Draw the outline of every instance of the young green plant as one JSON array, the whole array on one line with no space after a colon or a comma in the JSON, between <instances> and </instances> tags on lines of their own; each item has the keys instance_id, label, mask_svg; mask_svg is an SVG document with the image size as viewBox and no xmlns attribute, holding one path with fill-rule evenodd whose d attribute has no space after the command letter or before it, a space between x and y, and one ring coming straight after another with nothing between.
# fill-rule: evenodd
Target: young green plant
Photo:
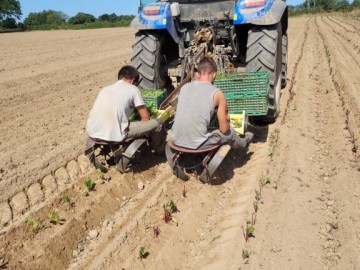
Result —
<instances>
[{"instance_id":1,"label":"young green plant","mask_svg":"<svg viewBox=\"0 0 360 270\"><path fill-rule=\"evenodd\" d=\"M242 254L242 258L245 260L249 259L250 255L249 251L245 249L243 249Z\"/></svg>"},{"instance_id":2,"label":"young green plant","mask_svg":"<svg viewBox=\"0 0 360 270\"><path fill-rule=\"evenodd\" d=\"M64 204L70 204L71 206L72 202L71 199L68 195L64 195L61 200L61 203Z\"/></svg>"},{"instance_id":3,"label":"young green plant","mask_svg":"<svg viewBox=\"0 0 360 270\"><path fill-rule=\"evenodd\" d=\"M164 215L163 219L165 223L169 223L171 221L175 221L177 223L175 218L171 215L179 211L174 201L172 199L171 201L166 204L166 206L164 203L163 207L164 211Z\"/></svg>"},{"instance_id":4,"label":"young green plant","mask_svg":"<svg viewBox=\"0 0 360 270\"><path fill-rule=\"evenodd\" d=\"M265 176L261 178L260 179L259 181L260 187L264 187L266 185L271 183L271 180L269 176Z\"/></svg>"},{"instance_id":5,"label":"young green plant","mask_svg":"<svg viewBox=\"0 0 360 270\"><path fill-rule=\"evenodd\" d=\"M256 201L260 201L261 199L261 191L260 191L256 189L255 190L255 197Z\"/></svg>"},{"instance_id":6,"label":"young green plant","mask_svg":"<svg viewBox=\"0 0 360 270\"><path fill-rule=\"evenodd\" d=\"M60 218L58 212L54 210L51 210L49 216L50 219L50 223L55 224L59 223L60 222Z\"/></svg>"},{"instance_id":7,"label":"young green plant","mask_svg":"<svg viewBox=\"0 0 360 270\"><path fill-rule=\"evenodd\" d=\"M139 250L139 254L138 254L139 256L138 257L140 260L145 259L146 259L149 254L150 253L146 251L144 246L141 246Z\"/></svg>"},{"instance_id":8,"label":"young green plant","mask_svg":"<svg viewBox=\"0 0 360 270\"><path fill-rule=\"evenodd\" d=\"M90 192L94 190L95 186L95 183L91 180L93 179L87 178L89 179L85 180L84 184L87 190L87 192Z\"/></svg>"},{"instance_id":9,"label":"young green plant","mask_svg":"<svg viewBox=\"0 0 360 270\"><path fill-rule=\"evenodd\" d=\"M34 233L38 232L38 231L44 227L44 226L42 221L38 219L36 220L29 218L26 223L27 223L28 226L30 230Z\"/></svg>"},{"instance_id":10,"label":"young green plant","mask_svg":"<svg viewBox=\"0 0 360 270\"><path fill-rule=\"evenodd\" d=\"M243 235L246 242L248 242L248 241L250 237L254 237L254 235L255 229L253 225L251 225L251 221L247 220L246 223L246 227L242 226L243 231Z\"/></svg>"}]
</instances>

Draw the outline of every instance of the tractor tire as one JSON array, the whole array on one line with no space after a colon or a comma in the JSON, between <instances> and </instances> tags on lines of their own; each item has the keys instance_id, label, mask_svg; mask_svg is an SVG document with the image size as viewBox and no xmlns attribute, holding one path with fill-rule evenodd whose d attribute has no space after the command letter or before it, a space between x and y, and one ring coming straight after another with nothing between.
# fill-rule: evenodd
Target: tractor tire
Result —
<instances>
[{"instance_id":1,"label":"tractor tire","mask_svg":"<svg viewBox=\"0 0 360 270\"><path fill-rule=\"evenodd\" d=\"M268 71L269 73L270 84L269 95L269 106L267 115L259 118L259 121L270 123L274 122L279 114L280 110L281 81L282 69L282 41L281 24L279 23L275 25L265 26L253 26L249 29L248 34L246 61L246 70L255 72L258 71Z\"/></svg>"},{"instance_id":2,"label":"tractor tire","mask_svg":"<svg viewBox=\"0 0 360 270\"><path fill-rule=\"evenodd\" d=\"M132 65L138 70L140 74L139 87L145 89L162 89L169 80L167 66L166 58L162 51L164 40L162 36L157 33L152 33L144 31L139 31L135 37L135 43L133 46L133 52L131 60Z\"/></svg>"},{"instance_id":3,"label":"tractor tire","mask_svg":"<svg viewBox=\"0 0 360 270\"><path fill-rule=\"evenodd\" d=\"M288 62L287 56L288 44L288 40L287 33L286 33L282 35L282 68L281 83L281 87L284 88L286 87L287 83L287 60Z\"/></svg>"}]
</instances>

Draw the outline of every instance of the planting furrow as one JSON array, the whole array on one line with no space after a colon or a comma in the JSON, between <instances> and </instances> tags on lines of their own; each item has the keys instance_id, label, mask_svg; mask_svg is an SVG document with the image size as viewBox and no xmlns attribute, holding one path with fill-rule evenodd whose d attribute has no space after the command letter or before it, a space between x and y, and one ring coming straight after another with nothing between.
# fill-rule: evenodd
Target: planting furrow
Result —
<instances>
[{"instance_id":1,"label":"planting furrow","mask_svg":"<svg viewBox=\"0 0 360 270\"><path fill-rule=\"evenodd\" d=\"M284 113L281 119L282 124L286 123L286 119L290 104L291 103L293 99L295 94L296 94L294 90L294 84L295 86L298 70L298 66L300 63L304 53L305 44L307 40L308 36L309 24L310 19L309 18L306 22L304 36L303 40L301 45L300 52L294 65L292 70L290 79L290 83L288 87L289 97L287 100L286 105L284 109Z\"/></svg>"},{"instance_id":2,"label":"planting furrow","mask_svg":"<svg viewBox=\"0 0 360 270\"><path fill-rule=\"evenodd\" d=\"M360 40L360 34L356 37L353 32L348 31L348 30L338 23L333 20L332 19L331 17L327 16L326 17L326 18L328 22L327 24L330 26L332 26L332 30L335 34L339 36L344 40L351 44L353 48L353 49L356 53L358 56L360 53L360 44L358 40ZM358 33L357 31L354 32Z\"/></svg>"},{"instance_id":3,"label":"planting furrow","mask_svg":"<svg viewBox=\"0 0 360 270\"><path fill-rule=\"evenodd\" d=\"M139 268L143 266L147 269L173 269L176 265L182 269L198 269L204 266L209 258L206 254L211 251L214 256L214 260L222 260L220 255L215 256L221 250L215 247L220 242L229 247L236 246L240 243L242 235L239 229L247 217L246 210L253 204L249 198L253 196L254 184L261 173L255 164L264 163L263 159L266 154L264 144L260 143L253 146L250 150L255 152L249 160L245 154L240 154L236 151L232 151L224 162L218 173L218 180L223 184L219 185L204 185L194 177L186 183L178 179L172 179L156 198L151 198L150 207L145 212L141 212L133 219L137 222L129 232L126 227L118 233L121 240L115 238L109 245L105 252L109 256L98 255L91 265L85 265L80 268L100 269ZM163 221L164 211L162 206L172 200L176 203L179 212L172 214L173 220L167 224ZM141 246L145 247L149 254L148 258L140 261L138 251ZM239 263L241 257L235 252L231 255L232 261ZM154 236L153 227L158 227L160 231L159 237ZM124 234L125 229L128 237L123 240ZM182 194L185 188L187 197ZM209 249L209 242L214 250ZM176 256L174 256L174 250L176 250ZM232 224L231 229L228 224Z\"/></svg>"},{"instance_id":4,"label":"planting furrow","mask_svg":"<svg viewBox=\"0 0 360 270\"><path fill-rule=\"evenodd\" d=\"M351 26L354 30L359 31L360 31L359 22L359 20L357 20L350 18L346 16L339 16L341 15L335 17L340 20L341 20L341 21L346 23L346 24Z\"/></svg>"},{"instance_id":5,"label":"planting furrow","mask_svg":"<svg viewBox=\"0 0 360 270\"><path fill-rule=\"evenodd\" d=\"M359 146L360 124L360 100L358 87L356 87L359 78L360 66L358 66L354 69L344 71L343 67L347 66L353 57L351 53L345 54L341 54L341 57L337 56L340 54L333 54L338 48L331 47L332 45L331 40L328 35L324 35L323 24L320 26L317 21L317 26L323 43L330 69L329 71L332 81L342 105L345 129L349 132L347 136L352 145L352 150L354 165L354 167L360 170L359 159ZM344 46L345 51L348 52L347 48ZM357 61L352 63L357 64ZM339 39L335 36L337 40ZM351 56L347 58L346 56Z\"/></svg>"},{"instance_id":6,"label":"planting furrow","mask_svg":"<svg viewBox=\"0 0 360 270\"><path fill-rule=\"evenodd\" d=\"M348 23L348 19L347 21L342 21L339 17L331 16L326 16L326 18L334 23L343 29L347 33L356 34L354 35L360 36L360 34L359 30L355 28L351 25ZM350 29L351 28L353 29Z\"/></svg>"},{"instance_id":7,"label":"planting furrow","mask_svg":"<svg viewBox=\"0 0 360 270\"><path fill-rule=\"evenodd\" d=\"M310 28L308 33L309 39L305 46L303 60L299 65L295 87L297 91L287 115L287 119L276 136L278 156L275 154L269 166L271 179L276 179L276 186L272 189L265 189L264 196L265 204L260 209L257 231L255 242L250 242L250 265L247 269L288 269L293 268L316 269L328 269L336 266L341 257L340 247L343 242L337 233L338 221L342 218L341 214L339 197L332 183L340 183L343 178L338 173L348 170L349 162L342 164L334 157L341 155L340 159L344 158L350 149L346 142L342 128L341 102L338 98L327 67L327 58L322 46L321 41L314 28ZM348 176L352 180L356 171L350 171ZM334 134L330 138L327 132ZM313 55L318 56L314 60ZM345 223L341 226L347 227Z\"/></svg>"}]
</instances>

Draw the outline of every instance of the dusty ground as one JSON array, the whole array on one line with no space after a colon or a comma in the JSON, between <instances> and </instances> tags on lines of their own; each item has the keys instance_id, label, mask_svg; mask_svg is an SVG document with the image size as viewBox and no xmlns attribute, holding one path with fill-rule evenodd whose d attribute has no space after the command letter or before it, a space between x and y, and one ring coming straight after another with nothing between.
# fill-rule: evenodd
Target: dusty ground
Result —
<instances>
[{"instance_id":1,"label":"dusty ground","mask_svg":"<svg viewBox=\"0 0 360 270\"><path fill-rule=\"evenodd\" d=\"M129 63L134 32L130 29L113 29L81 31L58 31L6 34L0 35L0 89L1 93L0 128L0 268L19 269L360 269L360 180L358 147L360 138L360 38L358 21L338 15L291 18L289 28L289 49L288 84L282 94L282 112L277 122L267 128L255 128L256 140L247 153L231 151L218 173L214 185L204 185L194 178L184 182L174 178L163 157L155 157L146 151L142 162L134 165L132 172L121 176L114 168L108 173L111 181L104 181L89 167L81 153L85 138L84 125L89 111L99 89L115 80L117 70L122 64ZM174 215L176 221L166 224L162 219L163 212L162 205L174 199L179 209ZM255 231L246 243L241 228L246 227L246 220L253 220ZM43 221L43 227L34 234L25 222L30 219ZM84 180L90 178L96 182L96 190L84 196ZM49 223L49 212L55 209L63 221L62 225ZM141 245L149 254L144 260L138 258ZM71 198L72 204L60 203L65 194ZM260 179L270 179L271 183L261 186ZM154 226L160 229L159 237L154 236ZM243 259L243 250L250 253L249 259ZM262 192L255 199L255 189ZM254 201L259 207L254 215ZM138 188L140 181L145 185L143 189Z\"/></svg>"}]
</instances>

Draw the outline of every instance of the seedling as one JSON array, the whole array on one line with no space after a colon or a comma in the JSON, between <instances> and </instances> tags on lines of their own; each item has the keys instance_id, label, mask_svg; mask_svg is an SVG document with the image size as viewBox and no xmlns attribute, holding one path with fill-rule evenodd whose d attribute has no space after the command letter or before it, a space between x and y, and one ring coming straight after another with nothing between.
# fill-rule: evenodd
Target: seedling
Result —
<instances>
[{"instance_id":1,"label":"seedling","mask_svg":"<svg viewBox=\"0 0 360 270\"><path fill-rule=\"evenodd\" d=\"M150 253L146 251L145 248L146 247L141 246L139 250L139 257L137 258L141 259L139 260L146 259L149 254Z\"/></svg>"},{"instance_id":2,"label":"seedling","mask_svg":"<svg viewBox=\"0 0 360 270\"><path fill-rule=\"evenodd\" d=\"M95 184L89 177L84 183L87 190L89 192L93 191L95 187Z\"/></svg>"},{"instance_id":3,"label":"seedling","mask_svg":"<svg viewBox=\"0 0 360 270\"><path fill-rule=\"evenodd\" d=\"M172 199L168 204L168 206L172 213L174 213L178 212L178 209L176 205Z\"/></svg>"},{"instance_id":4,"label":"seedling","mask_svg":"<svg viewBox=\"0 0 360 270\"><path fill-rule=\"evenodd\" d=\"M97 175L98 173L99 178L105 180L105 175L99 168L97 170L96 168Z\"/></svg>"},{"instance_id":5,"label":"seedling","mask_svg":"<svg viewBox=\"0 0 360 270\"><path fill-rule=\"evenodd\" d=\"M261 192L259 190L255 189L255 199L258 201L262 200L261 199Z\"/></svg>"},{"instance_id":6,"label":"seedling","mask_svg":"<svg viewBox=\"0 0 360 270\"><path fill-rule=\"evenodd\" d=\"M38 232L38 231L44 227L43 222L40 220L34 220L29 218L26 223L27 223L27 226L28 224L30 230L34 233Z\"/></svg>"},{"instance_id":7,"label":"seedling","mask_svg":"<svg viewBox=\"0 0 360 270\"><path fill-rule=\"evenodd\" d=\"M254 237L254 233L255 229L253 226L252 224L251 226L251 221L247 220L246 224L246 228L245 229L243 225L242 227L243 231L243 235L246 242L248 242L248 241L250 237Z\"/></svg>"},{"instance_id":8,"label":"seedling","mask_svg":"<svg viewBox=\"0 0 360 270\"><path fill-rule=\"evenodd\" d=\"M156 239L159 235L161 231L159 227L158 226L154 226L153 229L154 235Z\"/></svg>"},{"instance_id":9,"label":"seedling","mask_svg":"<svg viewBox=\"0 0 360 270\"><path fill-rule=\"evenodd\" d=\"M332 229L337 230L339 228L339 224L336 222L330 222L332 223L328 223L331 227Z\"/></svg>"},{"instance_id":10,"label":"seedling","mask_svg":"<svg viewBox=\"0 0 360 270\"><path fill-rule=\"evenodd\" d=\"M71 199L68 195L64 195L61 200L61 203L64 204L66 203L71 205L72 203Z\"/></svg>"},{"instance_id":11,"label":"seedling","mask_svg":"<svg viewBox=\"0 0 360 270\"><path fill-rule=\"evenodd\" d=\"M60 222L60 218L58 214L55 210L51 210L49 217L50 215L50 223L56 224Z\"/></svg>"},{"instance_id":12,"label":"seedling","mask_svg":"<svg viewBox=\"0 0 360 270\"><path fill-rule=\"evenodd\" d=\"M244 249L243 249L242 253L242 257L244 260L249 259L250 255L249 251Z\"/></svg>"},{"instance_id":13,"label":"seedling","mask_svg":"<svg viewBox=\"0 0 360 270\"><path fill-rule=\"evenodd\" d=\"M265 176L265 177L260 178L259 183L260 181L260 187L264 187L266 185L271 183L271 180L269 176Z\"/></svg>"},{"instance_id":14,"label":"seedling","mask_svg":"<svg viewBox=\"0 0 360 270\"><path fill-rule=\"evenodd\" d=\"M269 148L269 155L270 157L274 156L275 152L275 146L274 145L270 145Z\"/></svg>"},{"instance_id":15,"label":"seedling","mask_svg":"<svg viewBox=\"0 0 360 270\"><path fill-rule=\"evenodd\" d=\"M163 207L164 211L164 215L163 219L165 223L169 223L172 219L172 214L170 209L168 209L164 204Z\"/></svg>"},{"instance_id":16,"label":"seedling","mask_svg":"<svg viewBox=\"0 0 360 270\"><path fill-rule=\"evenodd\" d=\"M169 203L163 205L164 213L163 219L165 222L166 223L170 223L168 222L173 221L178 225L178 224L174 216L171 215L179 211L176 205L172 199Z\"/></svg>"}]
</instances>

